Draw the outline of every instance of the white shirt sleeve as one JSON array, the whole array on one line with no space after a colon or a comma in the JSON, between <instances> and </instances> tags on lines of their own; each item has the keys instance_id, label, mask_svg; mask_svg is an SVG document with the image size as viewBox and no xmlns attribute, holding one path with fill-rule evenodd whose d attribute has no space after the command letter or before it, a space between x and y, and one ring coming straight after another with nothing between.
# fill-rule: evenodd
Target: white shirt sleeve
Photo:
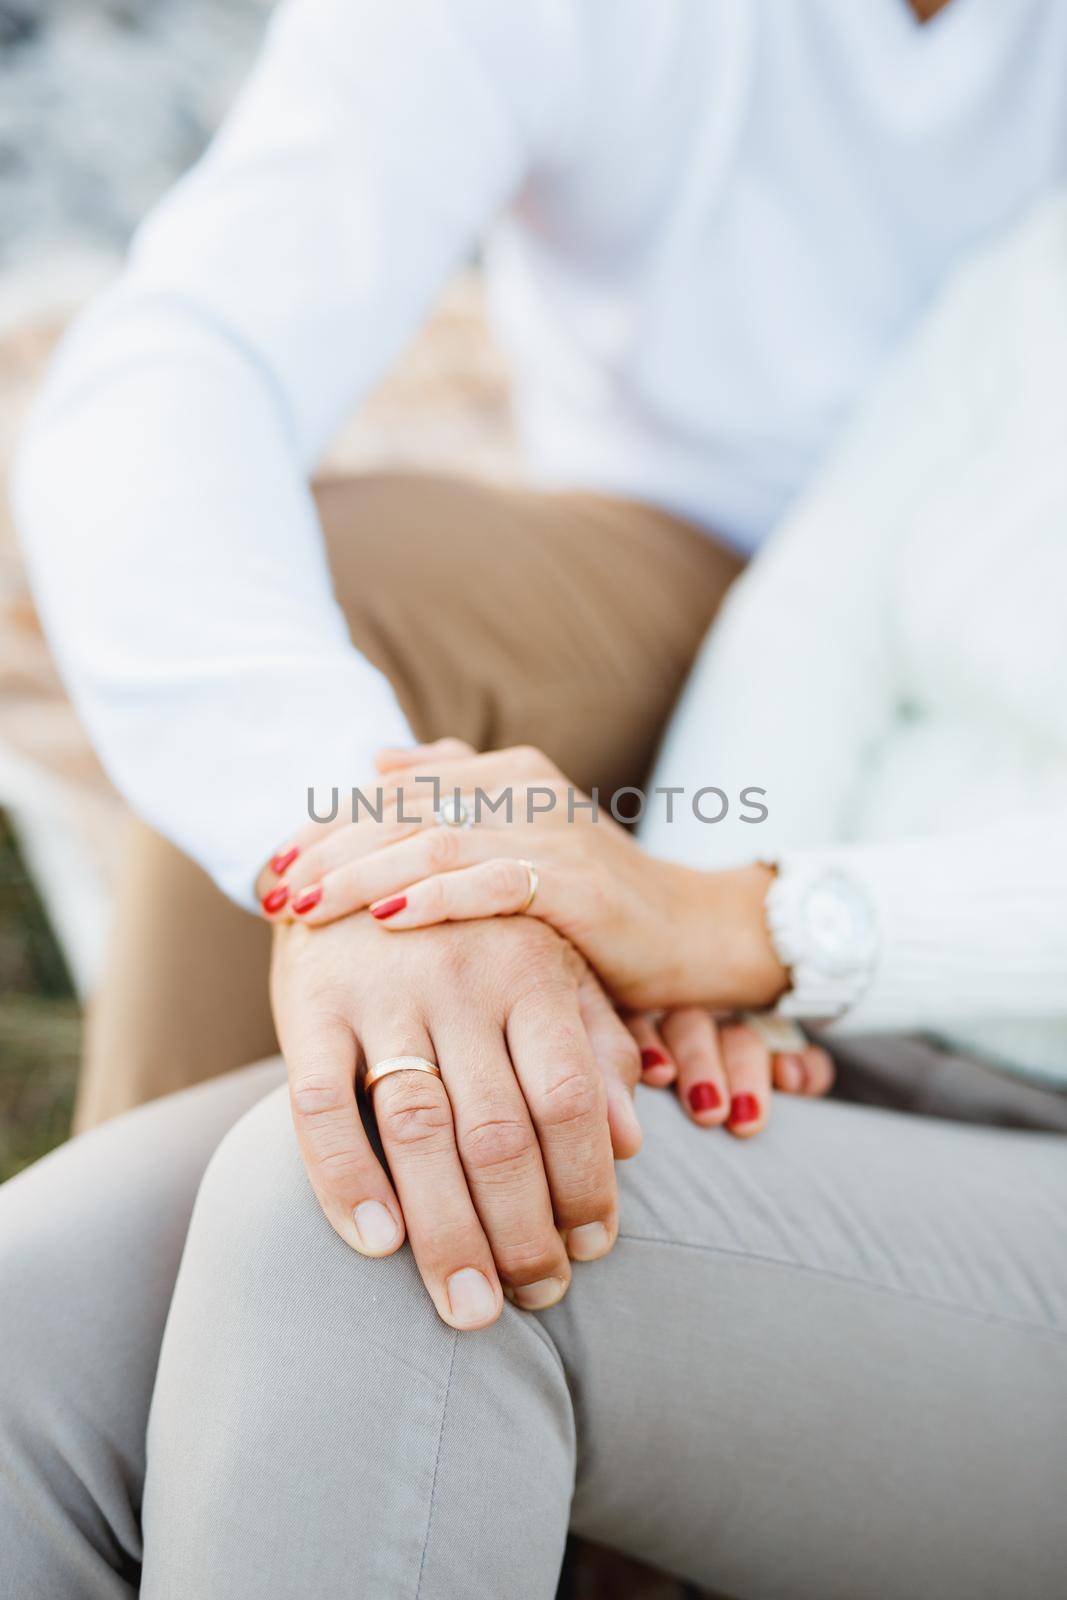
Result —
<instances>
[{"instance_id":1,"label":"white shirt sleeve","mask_svg":"<svg viewBox=\"0 0 1067 1600\"><path fill-rule=\"evenodd\" d=\"M1067 846L1061 813L1032 812L999 819L995 824L948 835L843 847L828 858L865 889L875 910L879 934L879 950L872 981L861 998L834 1027L835 1032L939 1028L977 1019L995 1021L1067 1018Z\"/></svg>"},{"instance_id":2,"label":"white shirt sleeve","mask_svg":"<svg viewBox=\"0 0 1067 1600\"><path fill-rule=\"evenodd\" d=\"M746 784L765 787L768 821L747 826L737 806L725 823L706 827L679 801L680 825L645 827L642 837L656 853L710 870L763 857L839 868L865 887L876 913L879 943L872 982L838 1030L951 1028L965 1018L1001 1022L1067 1018L1067 831L1052 799L1026 812L1024 800L981 827L913 826L911 838L858 841L853 821L863 813L867 784L878 785L881 753L899 733L909 690L902 664L909 598L931 591L949 617L987 585L1004 585L1002 519L1014 517L1027 536L1025 559L1043 561L1055 599L1039 614L1001 608L1001 627L1013 641L1011 683L997 682L1017 728L1033 730L1034 770L1045 796L1067 780L1067 726L1064 657L1055 627L1067 491L1061 447L1064 340L1061 268L1067 235L1058 227L1053 255L1041 221L1003 254L964 271L867 401L818 484L735 587L703 650L663 749L656 784L720 784L732 800ZM933 495L947 528L967 530L963 564L908 538L909 528ZM987 506L945 496L971 479L973 463L995 454L1003 490ZM923 662L924 685L935 699L956 660L936 654ZM1019 277L1031 249L1051 284L1053 312L1036 300L1041 274ZM990 760L1002 735L999 705L989 723ZM1043 647L1028 648L1033 627Z\"/></svg>"},{"instance_id":3,"label":"white shirt sleeve","mask_svg":"<svg viewBox=\"0 0 1067 1600\"><path fill-rule=\"evenodd\" d=\"M410 737L390 686L352 647L335 601L307 477L343 413L368 392L418 326L435 294L491 217L566 137L574 65L565 0L535 0L518 9L476 0L291 0L278 12L253 77L211 150L143 225L120 283L87 311L66 340L21 448L15 476L15 505L44 622L71 693L110 774L138 812L206 866L226 893L248 904L259 864L304 818L309 785L346 786L367 775L374 747Z\"/></svg>"}]
</instances>

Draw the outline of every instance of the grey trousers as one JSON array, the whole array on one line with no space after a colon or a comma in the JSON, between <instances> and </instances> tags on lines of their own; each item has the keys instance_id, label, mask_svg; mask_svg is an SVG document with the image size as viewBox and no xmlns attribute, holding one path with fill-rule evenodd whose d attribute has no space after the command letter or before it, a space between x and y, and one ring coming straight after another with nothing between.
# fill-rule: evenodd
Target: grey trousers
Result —
<instances>
[{"instance_id":1,"label":"grey trousers","mask_svg":"<svg viewBox=\"0 0 1067 1600\"><path fill-rule=\"evenodd\" d=\"M296 1153L278 1064L266 1064L146 1107L77 1140L0 1189L0 1593L15 1600L339 1600L342 1596L474 1600L553 1596L568 1527L743 1600L1056 1600L1067 1592L1067 1120L1063 1098L1006 1085L968 1065L954 1079L920 1051L910 1064L924 1111L778 1098L769 1131L751 1143L696 1129L667 1094L638 1091L646 1149L620 1172L623 1230L608 1260L577 1268L567 1299L540 1317L511 1309L489 1331L459 1335L438 1322L406 1250L384 1262L352 1255L319 1214ZM991 1091L1015 1128L963 1121L971 1083L985 1117Z\"/></svg>"}]
</instances>

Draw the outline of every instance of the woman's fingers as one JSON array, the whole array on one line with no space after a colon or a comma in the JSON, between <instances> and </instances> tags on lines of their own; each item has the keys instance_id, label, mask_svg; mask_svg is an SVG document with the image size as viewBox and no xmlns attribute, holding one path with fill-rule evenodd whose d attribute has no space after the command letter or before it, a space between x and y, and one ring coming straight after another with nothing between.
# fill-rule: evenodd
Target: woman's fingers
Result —
<instances>
[{"instance_id":1,"label":"woman's fingers","mask_svg":"<svg viewBox=\"0 0 1067 1600\"><path fill-rule=\"evenodd\" d=\"M502 846L485 832L447 827L419 825L402 829L378 830L378 845L367 849L369 835L348 841L340 835L300 863L292 870L288 900L281 915L319 926L406 892L418 881L495 854Z\"/></svg>"},{"instance_id":2,"label":"woman's fingers","mask_svg":"<svg viewBox=\"0 0 1067 1600\"><path fill-rule=\"evenodd\" d=\"M450 764L476 756L475 748L458 738L443 738L434 742L406 747L390 747L379 750L376 755L375 762L378 772L384 775L399 770L425 765L432 770L442 764Z\"/></svg>"},{"instance_id":3,"label":"woman's fingers","mask_svg":"<svg viewBox=\"0 0 1067 1600\"><path fill-rule=\"evenodd\" d=\"M458 1151L451 1104L442 1079L423 1072L400 1071L384 1077L370 1090L380 1137L407 1224L407 1232L420 1274L441 1318L452 1327L466 1330L487 1326L499 1317L504 1299L489 1243L476 1211ZM370 1035L362 1041L369 1065L390 1057L410 1054L434 1060L433 1045L423 1030L410 1027L402 1036Z\"/></svg>"},{"instance_id":4,"label":"woman's fingers","mask_svg":"<svg viewBox=\"0 0 1067 1600\"><path fill-rule=\"evenodd\" d=\"M677 1066L657 1025L648 1014L634 1014L627 1019L627 1026L639 1049L642 1080L647 1086L660 1088L668 1086L677 1079Z\"/></svg>"},{"instance_id":5,"label":"woman's fingers","mask_svg":"<svg viewBox=\"0 0 1067 1600\"><path fill-rule=\"evenodd\" d=\"M451 921L478 920L490 917L525 913L546 922L568 936L581 909L581 887L575 875L542 860L537 865L525 858L497 856L472 865L438 873L409 884L404 890L370 904L371 914L395 931ZM480 848L500 848L490 840L459 847L472 854Z\"/></svg>"},{"instance_id":6,"label":"woman's fingers","mask_svg":"<svg viewBox=\"0 0 1067 1600\"><path fill-rule=\"evenodd\" d=\"M579 983L578 997L581 1016L592 1051L603 1077L608 1099L608 1120L615 1160L628 1159L637 1153L642 1143L642 1131L633 1100L633 1092L641 1072L638 1046L595 976L587 966Z\"/></svg>"},{"instance_id":7,"label":"woman's fingers","mask_svg":"<svg viewBox=\"0 0 1067 1600\"><path fill-rule=\"evenodd\" d=\"M678 1094L692 1119L703 1127L718 1126L726 1119L731 1102L720 1044L718 1025L706 1011L698 1008L682 1008L669 1014L662 1023L662 1034L678 1067Z\"/></svg>"},{"instance_id":8,"label":"woman's fingers","mask_svg":"<svg viewBox=\"0 0 1067 1600\"><path fill-rule=\"evenodd\" d=\"M311 1184L327 1218L342 1239L360 1253L371 1256L389 1255L399 1247L405 1236L403 1212L366 1136L355 1095L356 1042L348 1025L341 1020L308 1012L279 1025L289 1076L290 1100L299 1147Z\"/></svg>"},{"instance_id":9,"label":"woman's fingers","mask_svg":"<svg viewBox=\"0 0 1067 1600\"><path fill-rule=\"evenodd\" d=\"M729 1113L725 1124L737 1137L749 1137L759 1132L765 1125L769 1112L771 1096L771 1056L765 1044L750 1027L742 1023L725 1023L719 1031L723 1062L730 1093Z\"/></svg>"}]
</instances>

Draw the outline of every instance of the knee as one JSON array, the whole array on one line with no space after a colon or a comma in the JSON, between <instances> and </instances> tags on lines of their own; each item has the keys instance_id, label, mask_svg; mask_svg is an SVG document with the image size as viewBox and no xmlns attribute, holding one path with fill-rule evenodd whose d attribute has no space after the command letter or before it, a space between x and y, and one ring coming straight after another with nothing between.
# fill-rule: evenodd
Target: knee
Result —
<instances>
[{"instance_id":1,"label":"knee","mask_svg":"<svg viewBox=\"0 0 1067 1600\"><path fill-rule=\"evenodd\" d=\"M217 1325L220 1318L240 1337L253 1316L258 1340L282 1339L299 1322L313 1343L323 1321L339 1321L355 1337L374 1338L376 1326L395 1324L398 1318L425 1322L428 1335L436 1319L407 1248L386 1259L364 1259L339 1238L322 1211L310 1185L298 1149L285 1087L267 1096L238 1121L218 1146L202 1180L189 1230L173 1317L204 1316Z\"/></svg>"}]
</instances>

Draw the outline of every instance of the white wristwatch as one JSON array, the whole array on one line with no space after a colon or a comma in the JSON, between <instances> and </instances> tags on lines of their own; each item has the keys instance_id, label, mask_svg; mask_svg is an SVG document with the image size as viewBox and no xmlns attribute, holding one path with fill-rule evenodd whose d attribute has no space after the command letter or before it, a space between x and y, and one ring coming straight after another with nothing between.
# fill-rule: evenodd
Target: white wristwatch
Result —
<instances>
[{"instance_id":1,"label":"white wristwatch","mask_svg":"<svg viewBox=\"0 0 1067 1600\"><path fill-rule=\"evenodd\" d=\"M777 957L791 974L791 987L775 1007L779 1015L814 1020L836 1019L858 1002L874 974L878 948L877 911L865 889L838 866L810 861L786 862L772 863L776 874L765 898L767 924Z\"/></svg>"}]
</instances>

